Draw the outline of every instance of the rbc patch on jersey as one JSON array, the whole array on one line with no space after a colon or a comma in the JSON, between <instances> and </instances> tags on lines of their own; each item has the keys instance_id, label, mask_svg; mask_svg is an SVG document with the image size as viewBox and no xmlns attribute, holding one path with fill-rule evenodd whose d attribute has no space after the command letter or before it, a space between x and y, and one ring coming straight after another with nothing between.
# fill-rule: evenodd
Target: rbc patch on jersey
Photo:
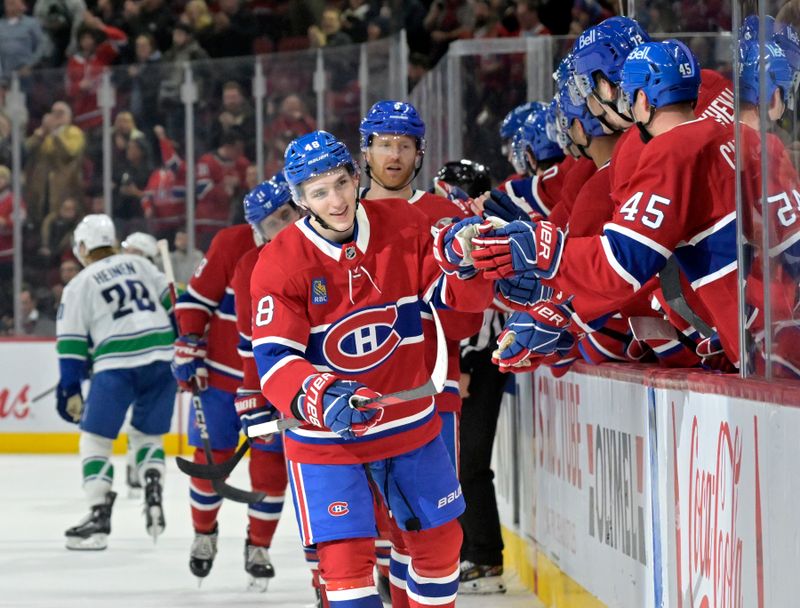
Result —
<instances>
[{"instance_id":1,"label":"rbc patch on jersey","mask_svg":"<svg viewBox=\"0 0 800 608\"><path fill-rule=\"evenodd\" d=\"M324 278L317 279L313 279L311 287L311 304L324 304L328 303L328 291L326 282Z\"/></svg>"}]
</instances>

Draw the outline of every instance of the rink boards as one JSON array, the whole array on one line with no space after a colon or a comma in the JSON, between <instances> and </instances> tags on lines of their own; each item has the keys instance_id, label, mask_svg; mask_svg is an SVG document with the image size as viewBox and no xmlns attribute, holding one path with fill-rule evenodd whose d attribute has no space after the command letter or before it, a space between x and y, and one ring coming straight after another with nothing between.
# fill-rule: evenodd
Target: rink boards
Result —
<instances>
[{"instance_id":1,"label":"rink boards","mask_svg":"<svg viewBox=\"0 0 800 608\"><path fill-rule=\"evenodd\" d=\"M595 607L758 608L796 605L800 583L795 571L800 559L800 534L796 514L800 499L795 463L800 462L800 390L790 385L629 366L578 367L559 380L544 370L517 379L517 397L505 400L495 447L496 482L507 547L506 558L547 606L591 608Z\"/></svg>"},{"instance_id":2,"label":"rink boards","mask_svg":"<svg viewBox=\"0 0 800 608\"><path fill-rule=\"evenodd\" d=\"M78 426L63 421L56 412L56 392L51 392L34 403L35 398L55 386L59 376L55 340L30 338L26 340L0 340L0 432L0 453L78 453ZM176 395L176 405L169 434L165 438L165 448L168 454L184 454L188 452L185 433L186 425L186 415L189 410L189 398ZM126 422L120 437L114 444L114 452L121 455L126 449ZM83 392L85 398L89 383L85 383Z\"/></svg>"}]
</instances>

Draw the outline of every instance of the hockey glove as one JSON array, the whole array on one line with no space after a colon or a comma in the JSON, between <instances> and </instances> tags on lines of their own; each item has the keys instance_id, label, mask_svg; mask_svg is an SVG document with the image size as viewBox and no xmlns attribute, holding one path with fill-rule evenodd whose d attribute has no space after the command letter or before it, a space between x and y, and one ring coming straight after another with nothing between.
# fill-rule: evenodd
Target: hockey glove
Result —
<instances>
[{"instance_id":1,"label":"hockey glove","mask_svg":"<svg viewBox=\"0 0 800 608\"><path fill-rule=\"evenodd\" d=\"M434 235L434 257L444 272L448 274L457 274L461 278L468 278L477 274L472 264L471 253L471 239L478 234L477 227L482 221L479 217L472 217L444 227Z\"/></svg>"},{"instance_id":2,"label":"hockey glove","mask_svg":"<svg viewBox=\"0 0 800 608\"><path fill-rule=\"evenodd\" d=\"M493 189L488 197L484 202L484 217L494 216L510 223L517 220L529 221L530 217L522 208L518 206L508 194L498 189Z\"/></svg>"},{"instance_id":3,"label":"hockey glove","mask_svg":"<svg viewBox=\"0 0 800 608\"><path fill-rule=\"evenodd\" d=\"M204 360L207 354L207 343L194 334L179 337L174 343L175 351L171 368L180 388L185 391L192 391L194 383L201 392L208 387L208 373Z\"/></svg>"},{"instance_id":4,"label":"hockey glove","mask_svg":"<svg viewBox=\"0 0 800 608\"><path fill-rule=\"evenodd\" d=\"M479 229L479 235L472 240L474 265L478 270L483 270L486 277L496 279L528 274L544 279L551 279L557 272L564 245L564 235L560 229L548 221L533 222L515 221L500 228L495 228L488 224L483 224Z\"/></svg>"},{"instance_id":5,"label":"hockey glove","mask_svg":"<svg viewBox=\"0 0 800 608\"><path fill-rule=\"evenodd\" d=\"M475 205L472 198L463 190L456 186L447 183L440 179L436 178L433 181L433 193L440 196L447 198L460 208L463 213L469 216L476 215L480 215L480 211Z\"/></svg>"},{"instance_id":6,"label":"hockey glove","mask_svg":"<svg viewBox=\"0 0 800 608\"><path fill-rule=\"evenodd\" d=\"M540 280L530 277L521 276L505 279L498 279L495 283L496 298L504 305L514 310L524 311L539 301L550 299L553 293L553 289L549 287L542 285Z\"/></svg>"},{"instance_id":7,"label":"hockey glove","mask_svg":"<svg viewBox=\"0 0 800 608\"><path fill-rule=\"evenodd\" d=\"M493 354L493 362L499 366L501 371L531 371L541 363L553 363L567 354L573 347L575 340L569 331L571 312L567 306L544 302L540 302L531 307L530 312L518 312L511 315L506 323L505 328L498 338L498 348Z\"/></svg>"},{"instance_id":8,"label":"hockey glove","mask_svg":"<svg viewBox=\"0 0 800 608\"><path fill-rule=\"evenodd\" d=\"M61 418L70 423L79 423L83 410L84 401L82 397L80 385L73 385L65 386L59 383L57 390L57 411Z\"/></svg>"},{"instance_id":9,"label":"hockey glove","mask_svg":"<svg viewBox=\"0 0 800 608\"><path fill-rule=\"evenodd\" d=\"M260 391L241 389L237 390L234 404L245 436L249 436L247 432L249 427L274 420L279 417L279 412L266 399ZM268 444L274 444L275 435L266 435L249 439L252 447L261 448Z\"/></svg>"},{"instance_id":10,"label":"hockey glove","mask_svg":"<svg viewBox=\"0 0 800 608\"><path fill-rule=\"evenodd\" d=\"M359 410L359 403L380 395L362 384L354 381L342 380L329 373L317 373L306 378L291 407L294 416L314 426L330 429L344 439L353 439L361 436L382 418L383 412L382 407L368 407Z\"/></svg>"},{"instance_id":11,"label":"hockey glove","mask_svg":"<svg viewBox=\"0 0 800 608\"><path fill-rule=\"evenodd\" d=\"M714 333L713 335L700 341L697 346L696 353L701 359L701 367L708 370L717 371L724 373L733 373L738 370L728 358L725 353L718 334Z\"/></svg>"}]
</instances>

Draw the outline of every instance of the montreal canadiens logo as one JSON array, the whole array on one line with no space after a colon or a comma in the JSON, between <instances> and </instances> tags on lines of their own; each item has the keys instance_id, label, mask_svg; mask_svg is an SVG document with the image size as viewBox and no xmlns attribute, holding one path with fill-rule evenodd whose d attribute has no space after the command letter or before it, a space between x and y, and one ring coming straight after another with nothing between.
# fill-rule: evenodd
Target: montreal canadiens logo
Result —
<instances>
[{"instance_id":1,"label":"montreal canadiens logo","mask_svg":"<svg viewBox=\"0 0 800 608\"><path fill-rule=\"evenodd\" d=\"M398 311L396 305L389 305L384 307L361 310L345 318L329 328L324 339L322 347L325 358L334 369L352 373L368 370L382 363L396 350L402 340L395 327L398 317Z\"/></svg>"},{"instance_id":2,"label":"montreal canadiens logo","mask_svg":"<svg viewBox=\"0 0 800 608\"><path fill-rule=\"evenodd\" d=\"M331 516L336 517L340 517L349 514L349 506L347 502L341 501L336 501L331 503L328 507L328 512Z\"/></svg>"}]
</instances>

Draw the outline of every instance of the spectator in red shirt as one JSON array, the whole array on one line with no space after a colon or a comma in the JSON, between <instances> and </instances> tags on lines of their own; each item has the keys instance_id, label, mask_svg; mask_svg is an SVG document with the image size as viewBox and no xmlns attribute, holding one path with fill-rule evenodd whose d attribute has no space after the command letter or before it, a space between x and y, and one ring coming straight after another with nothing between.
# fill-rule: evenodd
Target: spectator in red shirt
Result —
<instances>
[{"instance_id":1,"label":"spectator in red shirt","mask_svg":"<svg viewBox=\"0 0 800 608\"><path fill-rule=\"evenodd\" d=\"M302 99L297 94L288 94L280 103L278 116L268 125L266 136L267 141L277 138L284 140L286 144L301 135L312 132L316 129L316 121L310 116Z\"/></svg>"},{"instance_id":2,"label":"spectator in red shirt","mask_svg":"<svg viewBox=\"0 0 800 608\"><path fill-rule=\"evenodd\" d=\"M0 165L0 266L2 269L0 276L6 279L6 274L10 275L11 264L13 259L13 201L11 183L11 173L8 167Z\"/></svg>"},{"instance_id":3,"label":"spectator in red shirt","mask_svg":"<svg viewBox=\"0 0 800 608\"><path fill-rule=\"evenodd\" d=\"M540 20L539 14L540 0L522 0L517 4L516 13L520 28L520 36L532 36L551 35L550 31Z\"/></svg>"},{"instance_id":4,"label":"spectator in red shirt","mask_svg":"<svg viewBox=\"0 0 800 608\"><path fill-rule=\"evenodd\" d=\"M102 117L97 102L97 93L104 68L112 64L118 56L120 47L127 43L127 36L123 31L105 24L88 10L84 15L83 22L78 31L78 51L70 57L67 65L66 82L66 91L73 109L73 123L87 132L102 125Z\"/></svg>"}]
</instances>

